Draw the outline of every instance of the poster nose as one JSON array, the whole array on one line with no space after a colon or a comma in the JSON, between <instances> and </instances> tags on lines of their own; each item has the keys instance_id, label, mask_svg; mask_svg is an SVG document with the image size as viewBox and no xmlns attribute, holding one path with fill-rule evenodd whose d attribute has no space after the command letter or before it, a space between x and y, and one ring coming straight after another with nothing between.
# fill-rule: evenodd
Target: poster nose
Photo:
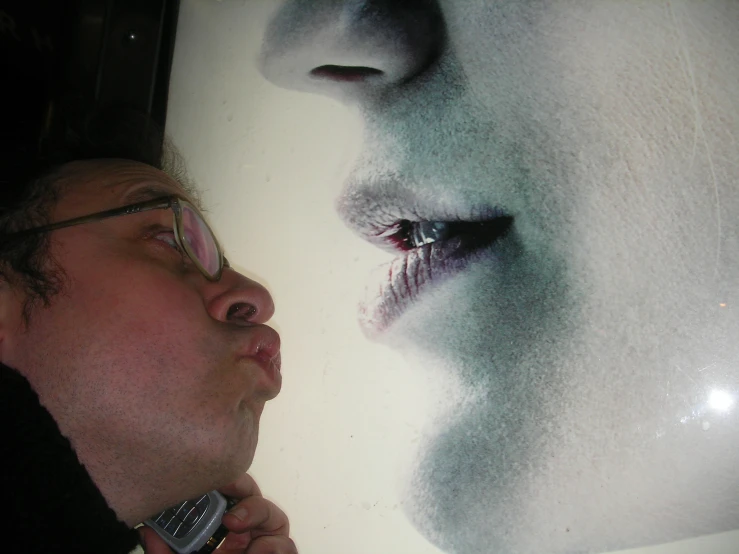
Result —
<instances>
[{"instance_id":1,"label":"poster nose","mask_svg":"<svg viewBox=\"0 0 739 554\"><path fill-rule=\"evenodd\" d=\"M355 102L372 93L377 94L404 83L421 73L437 58L442 49L444 40L444 22L437 5L430 0L371 0L363 2L315 2L289 1L276 15L268 26L260 57L260 68L264 76L273 83L284 88L327 95L349 103Z\"/></svg>"}]
</instances>

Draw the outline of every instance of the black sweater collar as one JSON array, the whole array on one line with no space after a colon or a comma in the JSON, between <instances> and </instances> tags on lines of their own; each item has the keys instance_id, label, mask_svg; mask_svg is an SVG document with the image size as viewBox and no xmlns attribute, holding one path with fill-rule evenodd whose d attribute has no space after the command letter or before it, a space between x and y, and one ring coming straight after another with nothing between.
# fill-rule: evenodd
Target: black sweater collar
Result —
<instances>
[{"instance_id":1,"label":"black sweater collar","mask_svg":"<svg viewBox=\"0 0 739 554\"><path fill-rule=\"evenodd\" d=\"M38 396L25 377L13 369L0 364L0 425L3 429L0 444L0 483L8 501L0 524L3 528L1 550L10 552L127 554L139 544L138 533L119 521L79 460L68 439L62 435L56 422L48 411L40 403Z\"/></svg>"}]
</instances>

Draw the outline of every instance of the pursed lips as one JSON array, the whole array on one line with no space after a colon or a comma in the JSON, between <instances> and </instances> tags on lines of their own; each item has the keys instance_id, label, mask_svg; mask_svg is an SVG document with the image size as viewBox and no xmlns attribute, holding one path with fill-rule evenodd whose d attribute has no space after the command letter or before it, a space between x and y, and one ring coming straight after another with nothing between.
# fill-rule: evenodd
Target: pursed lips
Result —
<instances>
[{"instance_id":1,"label":"pursed lips","mask_svg":"<svg viewBox=\"0 0 739 554\"><path fill-rule=\"evenodd\" d=\"M265 325L260 324L249 328L247 332L247 338L237 353L238 359L248 359L258 365L267 379L267 387L271 389L275 395L279 392L281 384L280 336L276 331Z\"/></svg>"},{"instance_id":2,"label":"pursed lips","mask_svg":"<svg viewBox=\"0 0 739 554\"><path fill-rule=\"evenodd\" d=\"M382 190L394 190L391 183L384 183L381 187L353 184L337 203L337 210L344 223L363 239L387 251L401 254L395 259L377 269L382 275L379 281L368 286L364 302L360 304L360 323L366 335L377 339L425 292L468 267L471 262L482 257L496 257L496 247L505 237L513 225L513 217L500 208L488 206L478 206L452 211L433 205L429 202L419 203L409 192L382 194Z\"/></svg>"}]
</instances>

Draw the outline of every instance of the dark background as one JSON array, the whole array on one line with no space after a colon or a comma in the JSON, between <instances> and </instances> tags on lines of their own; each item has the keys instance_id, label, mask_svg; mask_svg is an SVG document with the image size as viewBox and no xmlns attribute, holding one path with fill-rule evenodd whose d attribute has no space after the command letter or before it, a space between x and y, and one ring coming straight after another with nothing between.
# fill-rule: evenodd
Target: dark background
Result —
<instances>
[{"instance_id":1,"label":"dark background","mask_svg":"<svg viewBox=\"0 0 739 554\"><path fill-rule=\"evenodd\" d=\"M147 137L156 136L146 147L148 151L133 158L156 159L161 148L161 133L150 133L150 128L163 130L166 118L168 86L173 51L179 0L0 0L0 40L2 44L2 124L0 128L0 186L5 197L31 178L51 166L72 159L107 156L126 157L126 149L141 148ZM122 146L121 135L126 135L127 144Z\"/></svg>"}]
</instances>

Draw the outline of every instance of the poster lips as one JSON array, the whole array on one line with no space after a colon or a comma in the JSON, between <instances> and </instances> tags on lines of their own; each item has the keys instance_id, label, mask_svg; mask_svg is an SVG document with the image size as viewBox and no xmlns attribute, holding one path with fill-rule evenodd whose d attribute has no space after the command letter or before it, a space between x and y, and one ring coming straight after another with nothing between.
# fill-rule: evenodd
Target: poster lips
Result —
<instances>
[{"instance_id":1,"label":"poster lips","mask_svg":"<svg viewBox=\"0 0 739 554\"><path fill-rule=\"evenodd\" d=\"M350 182L337 203L338 214L346 225L364 240L386 251L399 255L396 259L376 269L359 309L360 326L369 338L378 338L432 286L437 285L463 270L476 259L498 257L496 245L503 240L513 225L513 218L500 207L486 206L463 206L461 199L456 206L444 206L441 202L421 201L398 178L376 182Z\"/></svg>"},{"instance_id":2,"label":"poster lips","mask_svg":"<svg viewBox=\"0 0 739 554\"><path fill-rule=\"evenodd\" d=\"M360 324L365 334L371 338L379 338L408 308L421 299L425 291L449 279L466 268L476 260L483 258L500 260L499 246L511 228L513 220L509 217L501 217L485 227L478 226L478 233L465 233L453 235L445 239L432 242L407 250L393 261L378 268L380 274L379 285L375 282L368 287L364 301L359 305Z\"/></svg>"}]
</instances>

